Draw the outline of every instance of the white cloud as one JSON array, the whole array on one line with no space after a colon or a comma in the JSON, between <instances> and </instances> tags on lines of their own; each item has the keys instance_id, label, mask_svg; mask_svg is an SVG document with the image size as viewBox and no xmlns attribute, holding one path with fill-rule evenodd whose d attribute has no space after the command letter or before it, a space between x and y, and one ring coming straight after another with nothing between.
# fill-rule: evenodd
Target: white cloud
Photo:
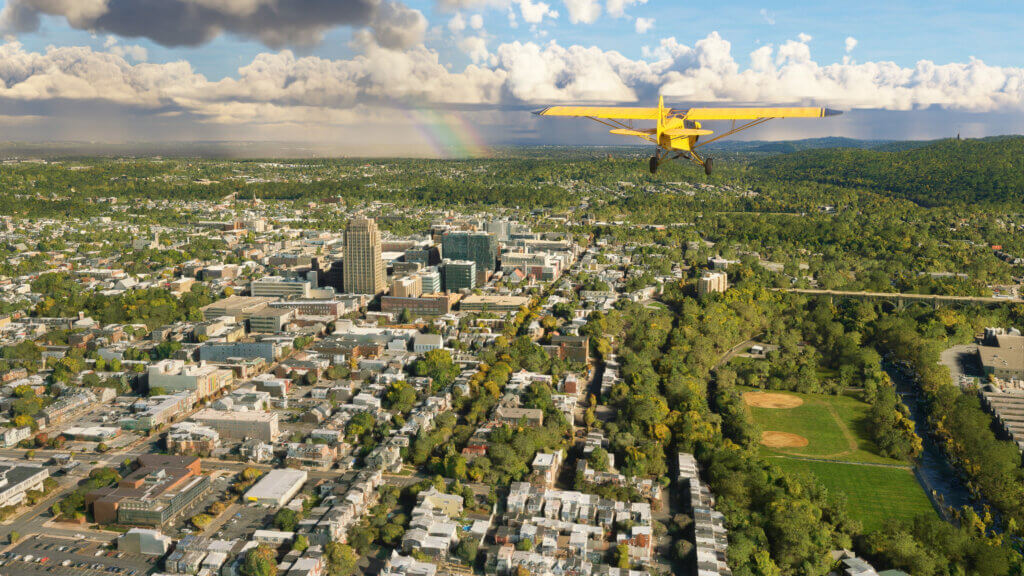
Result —
<instances>
[{"instance_id":1,"label":"white cloud","mask_svg":"<svg viewBox=\"0 0 1024 576\"><path fill-rule=\"evenodd\" d=\"M813 38L809 35L804 33L799 33L798 38L799 42L803 43L807 44L806 43L810 42Z\"/></svg>"},{"instance_id":2,"label":"white cloud","mask_svg":"<svg viewBox=\"0 0 1024 576\"><path fill-rule=\"evenodd\" d=\"M473 14L470 18L469 23L470 27L475 30L479 30L483 28L484 23L482 15L478 14Z\"/></svg>"},{"instance_id":3,"label":"white cloud","mask_svg":"<svg viewBox=\"0 0 1024 576\"><path fill-rule=\"evenodd\" d=\"M465 30L467 25L465 20L461 12L456 12L452 18L449 21L447 25L448 29L453 33L457 34Z\"/></svg>"},{"instance_id":4,"label":"white cloud","mask_svg":"<svg viewBox=\"0 0 1024 576\"><path fill-rule=\"evenodd\" d=\"M858 42L855 38L851 36L846 38L845 43L845 49L846 53L850 53L857 46Z\"/></svg>"},{"instance_id":5,"label":"white cloud","mask_svg":"<svg viewBox=\"0 0 1024 576\"><path fill-rule=\"evenodd\" d=\"M483 37L475 36L470 36L459 41L458 46L464 53L468 55L471 60L474 64L488 64L491 60L491 55L487 48L487 42Z\"/></svg>"},{"instance_id":6,"label":"white cloud","mask_svg":"<svg viewBox=\"0 0 1024 576\"><path fill-rule=\"evenodd\" d=\"M111 53L126 59L130 59L139 62L144 62L148 60L148 52L145 47L138 45L121 45L116 37L112 35L108 35L105 40L103 46Z\"/></svg>"},{"instance_id":7,"label":"white cloud","mask_svg":"<svg viewBox=\"0 0 1024 576\"><path fill-rule=\"evenodd\" d=\"M645 4L648 0L607 0L606 9L609 15L616 18L623 17L625 14L626 7L639 4Z\"/></svg>"},{"instance_id":8,"label":"white cloud","mask_svg":"<svg viewBox=\"0 0 1024 576\"><path fill-rule=\"evenodd\" d=\"M49 102L99 103L119 106L139 114L186 114L207 123L273 125L364 124L378 122L376 113L393 101L415 102L419 106L462 104L495 105L564 102L652 103L660 92L675 105L689 101L782 104L815 103L840 108L881 108L907 110L934 106L976 112L1024 112L1024 69L990 66L978 60L940 65L924 60L909 68L891 62L821 63L814 61L805 37L776 46L762 46L749 55L749 65L742 65L732 56L730 43L714 32L690 47L670 37L643 51L642 61L594 47L564 46L557 43L511 42L489 49L483 36L465 37L458 45L474 63L460 70L449 70L436 51L418 43L404 50L383 47L370 30L360 30L354 40L359 53L349 59L333 60L311 56L299 57L289 51L260 54L231 77L213 81L195 71L188 62L132 63L120 55L84 47L60 47L34 53L15 41L0 45L0 102L7 103L4 114L38 115L38 104Z\"/></svg>"},{"instance_id":9,"label":"white cloud","mask_svg":"<svg viewBox=\"0 0 1024 576\"><path fill-rule=\"evenodd\" d=\"M542 22L545 17L553 19L557 19L558 15L557 11L551 9L549 4L536 0L514 0L519 5L521 14L524 21L531 24L538 24Z\"/></svg>"},{"instance_id":10,"label":"white cloud","mask_svg":"<svg viewBox=\"0 0 1024 576\"><path fill-rule=\"evenodd\" d=\"M776 21L774 15L769 12L765 7L760 10L760 15L765 22L770 25L775 25Z\"/></svg>"},{"instance_id":11,"label":"white cloud","mask_svg":"<svg viewBox=\"0 0 1024 576\"><path fill-rule=\"evenodd\" d=\"M638 17L635 21L635 29L636 33L641 34L645 34L649 31L654 28L655 20L651 18Z\"/></svg>"},{"instance_id":12,"label":"white cloud","mask_svg":"<svg viewBox=\"0 0 1024 576\"><path fill-rule=\"evenodd\" d=\"M583 23L589 24L597 20L600 15L602 10L600 0L565 0L565 5L568 12L570 22L574 24Z\"/></svg>"}]
</instances>

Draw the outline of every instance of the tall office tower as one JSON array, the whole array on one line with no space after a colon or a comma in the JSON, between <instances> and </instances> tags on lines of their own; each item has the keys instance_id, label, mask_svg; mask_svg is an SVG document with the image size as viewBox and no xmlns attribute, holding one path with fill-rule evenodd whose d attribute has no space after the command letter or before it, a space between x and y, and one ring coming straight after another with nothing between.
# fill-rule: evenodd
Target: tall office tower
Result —
<instances>
[{"instance_id":1,"label":"tall office tower","mask_svg":"<svg viewBox=\"0 0 1024 576\"><path fill-rule=\"evenodd\" d=\"M445 234L442 239L442 255L444 259L459 260L470 260L476 263L476 269L478 276L477 284L483 284L490 277L490 273L496 269L498 251L497 246L497 239L494 235L484 232L451 232Z\"/></svg>"},{"instance_id":2,"label":"tall office tower","mask_svg":"<svg viewBox=\"0 0 1024 576\"><path fill-rule=\"evenodd\" d=\"M387 289L380 234L374 219L360 218L350 220L345 235L344 271L343 275L344 289L346 293L369 294L378 294Z\"/></svg>"},{"instance_id":3,"label":"tall office tower","mask_svg":"<svg viewBox=\"0 0 1024 576\"><path fill-rule=\"evenodd\" d=\"M456 292L465 289L474 289L477 285L477 272L476 263L471 260L451 260L445 259L443 263L444 277L444 289L449 292Z\"/></svg>"},{"instance_id":4,"label":"tall office tower","mask_svg":"<svg viewBox=\"0 0 1024 576\"><path fill-rule=\"evenodd\" d=\"M511 234L514 224L513 222L506 218L504 219L488 221L485 225L485 230L489 233L495 235L496 239L501 242L507 242L511 239Z\"/></svg>"}]
</instances>

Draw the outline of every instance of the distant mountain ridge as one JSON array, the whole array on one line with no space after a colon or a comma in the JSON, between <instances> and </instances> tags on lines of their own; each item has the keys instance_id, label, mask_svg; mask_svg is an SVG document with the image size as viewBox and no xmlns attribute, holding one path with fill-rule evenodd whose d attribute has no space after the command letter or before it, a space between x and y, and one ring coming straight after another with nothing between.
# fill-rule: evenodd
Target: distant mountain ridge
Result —
<instances>
[{"instance_id":1,"label":"distant mountain ridge","mask_svg":"<svg viewBox=\"0 0 1024 576\"><path fill-rule=\"evenodd\" d=\"M908 147L903 143L886 143L867 149L854 147L811 149L753 160L752 167L760 175L787 181L808 181L887 192L925 206L942 206L979 203L998 204L1011 202L1021 206L1024 201L1024 136L1001 136L982 139L963 140L947 139Z\"/></svg>"}]
</instances>

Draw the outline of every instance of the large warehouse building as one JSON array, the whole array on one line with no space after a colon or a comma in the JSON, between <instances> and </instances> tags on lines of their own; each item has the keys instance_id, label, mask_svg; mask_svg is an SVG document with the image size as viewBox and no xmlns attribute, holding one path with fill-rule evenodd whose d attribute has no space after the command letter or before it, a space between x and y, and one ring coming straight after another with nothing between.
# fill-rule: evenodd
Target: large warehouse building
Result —
<instances>
[{"instance_id":1,"label":"large warehouse building","mask_svg":"<svg viewBox=\"0 0 1024 576\"><path fill-rule=\"evenodd\" d=\"M271 471L258 481L245 495L245 500L251 504L263 506L279 507L284 505L300 491L308 476L307 471L292 469L276 469Z\"/></svg>"}]
</instances>

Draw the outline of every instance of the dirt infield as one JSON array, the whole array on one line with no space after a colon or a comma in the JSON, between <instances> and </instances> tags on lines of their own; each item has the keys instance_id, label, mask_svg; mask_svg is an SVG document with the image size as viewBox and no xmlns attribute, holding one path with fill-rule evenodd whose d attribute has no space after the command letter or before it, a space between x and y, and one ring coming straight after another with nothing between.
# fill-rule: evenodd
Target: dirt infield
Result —
<instances>
[{"instance_id":1,"label":"dirt infield","mask_svg":"<svg viewBox=\"0 0 1024 576\"><path fill-rule=\"evenodd\" d=\"M805 437L795 434L785 432L773 431L765 431L762 433L761 444L770 448L796 448L803 447L808 445L808 441Z\"/></svg>"},{"instance_id":2,"label":"dirt infield","mask_svg":"<svg viewBox=\"0 0 1024 576\"><path fill-rule=\"evenodd\" d=\"M748 392L743 395L744 402L748 405L762 408L783 409L794 408L803 404L803 399L796 396L786 394L763 392Z\"/></svg>"}]
</instances>

